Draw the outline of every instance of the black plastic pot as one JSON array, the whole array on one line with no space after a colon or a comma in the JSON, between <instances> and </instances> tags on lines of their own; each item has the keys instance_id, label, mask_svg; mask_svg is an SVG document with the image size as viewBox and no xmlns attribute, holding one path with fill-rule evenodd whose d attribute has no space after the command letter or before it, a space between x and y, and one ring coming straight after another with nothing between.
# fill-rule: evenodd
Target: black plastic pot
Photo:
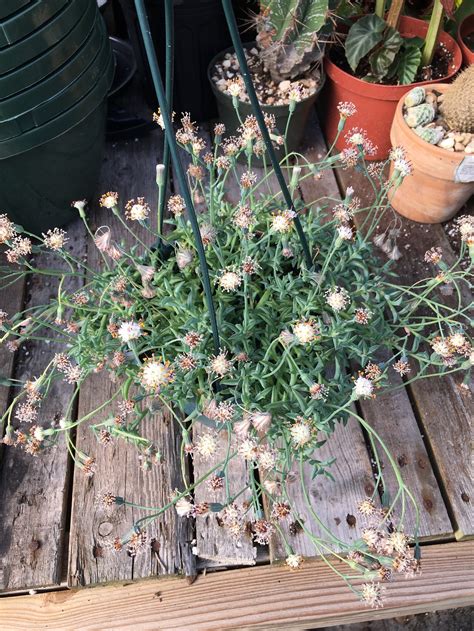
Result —
<instances>
[{"instance_id":1,"label":"black plastic pot","mask_svg":"<svg viewBox=\"0 0 474 631\"><path fill-rule=\"evenodd\" d=\"M216 103L206 79L209 61L220 51L231 44L231 40L222 6L221 0L175 0L174 5L174 75L173 108L177 113L190 112L192 119L199 121L207 121L216 116ZM137 19L132 0L119 0L124 16L124 23L134 50L148 103L154 110L158 106L146 57L137 23ZM165 35L164 4L162 0L146 0L146 7L152 34L161 70L164 76L165 66ZM246 16L252 4L245 0L233 0L237 15L242 16L244 9L238 5L245 5Z\"/></svg>"},{"instance_id":2,"label":"black plastic pot","mask_svg":"<svg viewBox=\"0 0 474 631\"><path fill-rule=\"evenodd\" d=\"M82 199L89 199L95 191L98 183L104 148L106 117L106 102L104 98L99 106L85 117L82 121L59 136L35 148L15 156L0 161L0 170L2 174L2 185L0 189L0 207L13 220L35 234L40 234L50 228L64 225L77 216L77 210L71 207L71 202Z\"/></svg>"},{"instance_id":3,"label":"black plastic pot","mask_svg":"<svg viewBox=\"0 0 474 631\"><path fill-rule=\"evenodd\" d=\"M39 28L51 19L67 5L68 0L48 0L45 2L43 1L32 3L26 6L19 12L0 22L0 48L6 46L10 46L28 35L35 30Z\"/></svg>"},{"instance_id":4,"label":"black plastic pot","mask_svg":"<svg viewBox=\"0 0 474 631\"><path fill-rule=\"evenodd\" d=\"M325 82L325 74L322 78L316 92L309 97L297 103L289 121L286 139L286 150L290 153L298 150L303 136L308 117ZM240 125L240 121L234 109L231 96L219 90L214 83L211 76L215 64L222 59L225 54L235 50L231 47L219 53L210 63L208 69L208 79L217 103L219 121L225 124L227 136L235 133ZM285 132L290 114L289 105L281 105L275 106L261 105L262 111L275 116L276 128L282 136ZM242 120L253 113L251 104L239 101L239 114ZM285 147L275 147L276 154L280 159L284 157ZM268 164L269 159L266 153L263 161ZM255 44L248 44L249 48Z\"/></svg>"},{"instance_id":5,"label":"black plastic pot","mask_svg":"<svg viewBox=\"0 0 474 631\"><path fill-rule=\"evenodd\" d=\"M24 7L26 5L34 0L2 0L0 7L0 20L8 17L12 14Z\"/></svg>"}]
</instances>

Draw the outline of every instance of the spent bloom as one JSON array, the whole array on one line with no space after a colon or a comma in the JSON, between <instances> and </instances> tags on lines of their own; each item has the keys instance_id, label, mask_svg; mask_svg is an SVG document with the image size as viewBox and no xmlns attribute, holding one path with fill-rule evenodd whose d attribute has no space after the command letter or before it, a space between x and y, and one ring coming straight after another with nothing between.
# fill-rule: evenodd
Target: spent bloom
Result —
<instances>
[{"instance_id":1,"label":"spent bloom","mask_svg":"<svg viewBox=\"0 0 474 631\"><path fill-rule=\"evenodd\" d=\"M301 555L293 554L289 554L286 559L285 561L286 565L291 569L289 570L296 570L300 568L301 567L304 560L302 556Z\"/></svg>"},{"instance_id":2,"label":"spent bloom","mask_svg":"<svg viewBox=\"0 0 474 631\"><path fill-rule=\"evenodd\" d=\"M439 263L442 259L443 255L443 251L441 247L432 247L427 251L425 252L424 259L425 262L435 264Z\"/></svg>"},{"instance_id":3,"label":"spent bloom","mask_svg":"<svg viewBox=\"0 0 474 631\"><path fill-rule=\"evenodd\" d=\"M179 217L183 215L185 208L186 208L184 200L181 195L174 195L169 198L168 203L168 209L175 217Z\"/></svg>"},{"instance_id":4,"label":"spent bloom","mask_svg":"<svg viewBox=\"0 0 474 631\"><path fill-rule=\"evenodd\" d=\"M373 583L366 583L362 585L361 596L362 601L368 606L374 608L378 608L382 606L383 602L383 588L380 584L372 582Z\"/></svg>"},{"instance_id":5,"label":"spent bloom","mask_svg":"<svg viewBox=\"0 0 474 631\"><path fill-rule=\"evenodd\" d=\"M220 377L222 377L228 373L229 373L232 368L232 363L227 357L227 351L221 351L216 355L211 357L210 366L210 371Z\"/></svg>"},{"instance_id":6,"label":"spent bloom","mask_svg":"<svg viewBox=\"0 0 474 631\"><path fill-rule=\"evenodd\" d=\"M217 440L214 434L208 433L200 435L195 444L195 451L205 460L209 459L216 453L218 445Z\"/></svg>"}]
</instances>

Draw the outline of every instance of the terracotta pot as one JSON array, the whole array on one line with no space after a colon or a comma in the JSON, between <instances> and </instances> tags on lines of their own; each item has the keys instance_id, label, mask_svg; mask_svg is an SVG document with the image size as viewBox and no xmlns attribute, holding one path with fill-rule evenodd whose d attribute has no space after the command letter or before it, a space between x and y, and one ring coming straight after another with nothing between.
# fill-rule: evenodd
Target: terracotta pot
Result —
<instances>
[{"instance_id":1,"label":"terracotta pot","mask_svg":"<svg viewBox=\"0 0 474 631\"><path fill-rule=\"evenodd\" d=\"M406 123L403 116L403 96L397 106L390 136L393 146L403 146L413 166L413 174L404 178L403 182L390 197L391 204L398 213L414 221L425 223L438 223L446 221L453 217L474 192L474 155L451 151L429 144L416 135ZM434 84L429 87L444 93L449 87L444 84Z\"/></svg>"},{"instance_id":2,"label":"terracotta pot","mask_svg":"<svg viewBox=\"0 0 474 631\"><path fill-rule=\"evenodd\" d=\"M460 24L458 30L458 42L462 52L464 65L467 66L474 64L474 52L465 44L464 38L468 36L474 34L474 14L469 15Z\"/></svg>"},{"instance_id":3,"label":"terracotta pot","mask_svg":"<svg viewBox=\"0 0 474 631\"><path fill-rule=\"evenodd\" d=\"M324 109L324 124L327 139L330 145L337 136L337 129L339 121L339 115L337 108L338 103L342 101L354 102L358 112L346 122L346 131L352 127L359 127L366 130L369 138L378 148L376 154L368 159L377 160L387 159L390 148L390 128L398 101L406 93L408 89L416 85L423 85L431 82L418 82L409 86L405 85L383 85L368 83L349 74L335 65L327 55L325 61L327 77L325 93L321 99ZM409 17L403 16L400 20L399 29L403 36L418 37L425 37L429 25L424 21ZM462 59L461 51L455 40L446 33L442 32L439 39L453 54L453 63L449 73L442 81L447 81L455 75L461 67ZM343 132L339 137L335 147L341 151L346 145Z\"/></svg>"}]
</instances>

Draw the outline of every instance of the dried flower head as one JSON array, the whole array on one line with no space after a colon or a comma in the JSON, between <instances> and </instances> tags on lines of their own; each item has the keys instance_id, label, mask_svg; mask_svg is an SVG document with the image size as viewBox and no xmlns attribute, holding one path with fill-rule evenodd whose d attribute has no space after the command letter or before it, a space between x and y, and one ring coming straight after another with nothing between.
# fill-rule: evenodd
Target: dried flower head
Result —
<instances>
[{"instance_id":1,"label":"dried flower head","mask_svg":"<svg viewBox=\"0 0 474 631\"><path fill-rule=\"evenodd\" d=\"M176 217L182 216L186 208L185 202L181 195L172 195L168 200L168 210Z\"/></svg>"},{"instance_id":2,"label":"dried flower head","mask_svg":"<svg viewBox=\"0 0 474 631\"><path fill-rule=\"evenodd\" d=\"M221 288L222 289L227 292L234 292L241 286L242 278L240 274L230 269L223 271L221 275L218 279L218 283Z\"/></svg>"},{"instance_id":3,"label":"dried flower head","mask_svg":"<svg viewBox=\"0 0 474 631\"><path fill-rule=\"evenodd\" d=\"M309 344L319 338L320 332L318 327L314 320L306 320L302 319L293 325L293 332L294 336L299 344Z\"/></svg>"},{"instance_id":4,"label":"dried flower head","mask_svg":"<svg viewBox=\"0 0 474 631\"><path fill-rule=\"evenodd\" d=\"M198 438L195 443L195 451L205 460L209 459L216 453L218 445L217 440L214 434L210 433L202 433Z\"/></svg>"},{"instance_id":5,"label":"dried flower head","mask_svg":"<svg viewBox=\"0 0 474 631\"><path fill-rule=\"evenodd\" d=\"M138 322L131 320L129 321L125 321L121 323L117 331L117 335L121 340L122 342L127 343L136 339L143 335L143 331L142 328Z\"/></svg>"},{"instance_id":6,"label":"dried flower head","mask_svg":"<svg viewBox=\"0 0 474 631\"><path fill-rule=\"evenodd\" d=\"M368 606L375 608L380 608L383 604L383 587L377 583L373 582L371 583L366 583L362 585L361 596L362 601Z\"/></svg>"},{"instance_id":7,"label":"dried flower head","mask_svg":"<svg viewBox=\"0 0 474 631\"><path fill-rule=\"evenodd\" d=\"M118 205L118 193L114 192L107 192L100 197L99 202L100 206L108 209L112 209Z\"/></svg>"},{"instance_id":8,"label":"dried flower head","mask_svg":"<svg viewBox=\"0 0 474 631\"><path fill-rule=\"evenodd\" d=\"M356 106L351 102L339 102L337 108L342 118L347 118L352 116L356 114L357 112Z\"/></svg>"},{"instance_id":9,"label":"dried flower head","mask_svg":"<svg viewBox=\"0 0 474 631\"><path fill-rule=\"evenodd\" d=\"M443 255L443 251L441 247L433 247L427 251L426 252L424 256L424 261L428 263L437 264L442 260Z\"/></svg>"},{"instance_id":10,"label":"dried flower head","mask_svg":"<svg viewBox=\"0 0 474 631\"><path fill-rule=\"evenodd\" d=\"M289 554L286 558L285 562L288 567L293 571L299 569L302 565L304 560L302 556L297 554Z\"/></svg>"},{"instance_id":11,"label":"dried flower head","mask_svg":"<svg viewBox=\"0 0 474 631\"><path fill-rule=\"evenodd\" d=\"M222 377L230 372L232 368L232 363L227 357L227 351L221 351L216 355L211 357L210 366L209 365L210 371L219 377Z\"/></svg>"},{"instance_id":12,"label":"dried flower head","mask_svg":"<svg viewBox=\"0 0 474 631\"><path fill-rule=\"evenodd\" d=\"M294 212L290 210L278 211L272 218L271 223L271 231L279 233L287 233L291 231L293 227L294 223L294 217L296 216Z\"/></svg>"},{"instance_id":13,"label":"dried flower head","mask_svg":"<svg viewBox=\"0 0 474 631\"><path fill-rule=\"evenodd\" d=\"M140 371L139 380L140 384L146 391L158 393L173 381L174 377L174 371L168 361L158 361L153 355L152 357L145 359Z\"/></svg>"},{"instance_id":14,"label":"dried flower head","mask_svg":"<svg viewBox=\"0 0 474 631\"><path fill-rule=\"evenodd\" d=\"M313 430L311 422L309 419L305 419L302 417L297 417L297 418L290 428L290 436L293 444L295 448L300 448L307 444L312 439L313 435Z\"/></svg>"},{"instance_id":15,"label":"dried flower head","mask_svg":"<svg viewBox=\"0 0 474 631\"><path fill-rule=\"evenodd\" d=\"M13 222L9 220L6 214L0 214L0 244L5 243L13 238L16 233L15 228Z\"/></svg>"}]
</instances>

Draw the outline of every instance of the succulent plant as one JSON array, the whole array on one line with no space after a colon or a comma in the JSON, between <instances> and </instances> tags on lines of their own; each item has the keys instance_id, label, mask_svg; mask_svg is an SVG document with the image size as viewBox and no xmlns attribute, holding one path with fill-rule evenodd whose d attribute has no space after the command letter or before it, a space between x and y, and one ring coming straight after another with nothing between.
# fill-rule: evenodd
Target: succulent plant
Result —
<instances>
[{"instance_id":1,"label":"succulent plant","mask_svg":"<svg viewBox=\"0 0 474 631\"><path fill-rule=\"evenodd\" d=\"M446 92L442 103L440 109L444 119L450 129L460 132L474 133L474 65L471 65L459 75Z\"/></svg>"},{"instance_id":2,"label":"succulent plant","mask_svg":"<svg viewBox=\"0 0 474 631\"><path fill-rule=\"evenodd\" d=\"M413 131L421 138L425 141L431 144L436 145L444 138L444 130L441 128L432 127L434 128L419 126L421 127L415 127Z\"/></svg>"},{"instance_id":3,"label":"succulent plant","mask_svg":"<svg viewBox=\"0 0 474 631\"><path fill-rule=\"evenodd\" d=\"M408 126L413 128L417 127L421 125L425 125L433 121L435 117L435 109L432 105L427 103L422 104L408 108L407 112L405 115L405 120Z\"/></svg>"},{"instance_id":4,"label":"succulent plant","mask_svg":"<svg viewBox=\"0 0 474 631\"><path fill-rule=\"evenodd\" d=\"M328 7L330 0L261 0L260 5L261 12L257 18L257 42L261 52L261 58L271 75L274 81L279 82L297 77L308 71L312 66L321 61L324 53L324 45L326 38L321 30L327 29Z\"/></svg>"},{"instance_id":5,"label":"succulent plant","mask_svg":"<svg viewBox=\"0 0 474 631\"><path fill-rule=\"evenodd\" d=\"M424 102L426 97L426 93L423 87L415 87L408 92L404 99L404 103L406 107L412 107L420 104Z\"/></svg>"}]
</instances>

